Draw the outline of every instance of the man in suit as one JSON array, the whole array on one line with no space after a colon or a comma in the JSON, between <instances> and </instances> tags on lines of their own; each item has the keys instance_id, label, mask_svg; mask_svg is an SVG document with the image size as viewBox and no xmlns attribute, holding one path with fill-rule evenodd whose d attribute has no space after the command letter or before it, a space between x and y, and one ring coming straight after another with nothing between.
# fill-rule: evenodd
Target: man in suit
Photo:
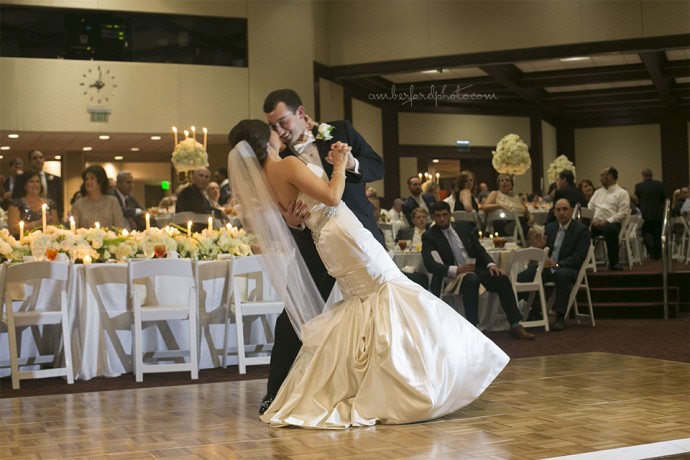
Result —
<instances>
[{"instance_id":1,"label":"man in suit","mask_svg":"<svg viewBox=\"0 0 690 460\"><path fill-rule=\"evenodd\" d=\"M214 173L214 180L218 183L220 190L220 196L218 200L218 204L223 205L227 205L231 195L231 191L229 183L228 175L228 171L226 167L219 167Z\"/></svg>"},{"instance_id":2,"label":"man in suit","mask_svg":"<svg viewBox=\"0 0 690 460\"><path fill-rule=\"evenodd\" d=\"M312 128L300 98L295 91L288 89L272 91L265 99L263 107L269 126L276 131L287 148L280 154L284 157L293 154L306 163L322 167L329 178L333 170L332 161L329 155L331 145L338 141L348 144L352 149L346 165L346 184L342 199L349 208L381 244L385 246L382 234L374 217L375 207L365 195L365 184L383 178L384 172L382 159L353 127L349 121L329 121L320 133L318 127ZM258 412L263 413L269 406L285 378L301 347L301 343L290 322L287 313L283 312L276 321L274 346L272 350L266 396L262 401ZM305 218L305 206L301 203L293 203L286 212L286 221L293 229L293 235L312 277L324 300L329 296L335 281L327 272L316 250L310 231L301 224Z\"/></svg>"},{"instance_id":3,"label":"man in suit","mask_svg":"<svg viewBox=\"0 0 690 460\"><path fill-rule=\"evenodd\" d=\"M426 210L430 213L431 208L436 201L432 194L422 194L423 190L421 180L418 176L412 176L408 178L407 184L411 194L403 203L402 210L407 219L410 226L413 226L412 218L411 214L413 210L420 207Z\"/></svg>"},{"instance_id":4,"label":"man in suit","mask_svg":"<svg viewBox=\"0 0 690 460\"><path fill-rule=\"evenodd\" d=\"M644 242L650 256L655 260L661 259L661 238L664 208L666 197L664 187L662 182L653 179L653 173L651 169L645 168L642 172L642 182L635 185L635 194L638 198L640 211L644 220L642 231Z\"/></svg>"},{"instance_id":5,"label":"man in suit","mask_svg":"<svg viewBox=\"0 0 690 460\"><path fill-rule=\"evenodd\" d=\"M591 242L591 236L587 226L576 220L572 220L574 209L569 200L561 197L554 205L554 211L557 221L547 224L545 228L545 242L541 247L549 247L549 257L545 262L542 277L542 282L555 282L555 296L554 309L556 313L556 320L551 326L551 330L560 331L565 328L565 316L570 293L577 278L579 271L587 256ZM518 282L528 282L534 279L536 267L530 267L518 274Z\"/></svg>"},{"instance_id":6,"label":"man in suit","mask_svg":"<svg viewBox=\"0 0 690 460\"><path fill-rule=\"evenodd\" d=\"M563 198L567 199L573 208L579 203L581 207L587 207L587 201L582 193L575 184L575 178L573 173L568 170L564 170L559 175L556 181L556 189L554 197L554 203ZM554 208L552 207L549 211L547 219L547 223L554 222L557 220L554 213Z\"/></svg>"},{"instance_id":7,"label":"man in suit","mask_svg":"<svg viewBox=\"0 0 690 460\"><path fill-rule=\"evenodd\" d=\"M479 290L480 284L491 292L497 292L510 325L510 335L519 339L534 339L534 335L528 333L520 323L522 319L510 279L495 263L480 243L474 231L474 226L468 222L450 222L451 213L449 204L441 201L436 203L432 208L435 225L430 227L423 235L422 255L426 269L433 274L430 291L439 296L443 278L462 277L460 281L460 289L468 321L476 326L479 321L478 312ZM432 254L434 250L443 261L437 262Z\"/></svg>"},{"instance_id":8,"label":"man in suit","mask_svg":"<svg viewBox=\"0 0 690 460\"><path fill-rule=\"evenodd\" d=\"M64 202L63 191L63 183L61 178L43 171L44 165L44 157L41 151L33 149L27 155L30 167L39 174L42 186L42 192L41 194L43 198L51 199L56 205L58 214L59 222L63 221Z\"/></svg>"},{"instance_id":9,"label":"man in suit","mask_svg":"<svg viewBox=\"0 0 690 460\"><path fill-rule=\"evenodd\" d=\"M198 214L212 215L216 218L222 220L224 216L222 210L213 207L207 197L205 191L211 179L211 174L208 168L203 167L195 169L191 183L178 194L175 210L177 213L182 212L192 212ZM195 223L192 231L199 232L208 226L204 223Z\"/></svg>"},{"instance_id":10,"label":"man in suit","mask_svg":"<svg viewBox=\"0 0 690 460\"><path fill-rule=\"evenodd\" d=\"M410 240L413 247L421 247L422 243L422 237L427 228L428 212L422 208L416 208L411 213L413 227L400 228L396 236L396 242L400 240Z\"/></svg>"},{"instance_id":11,"label":"man in suit","mask_svg":"<svg viewBox=\"0 0 690 460\"><path fill-rule=\"evenodd\" d=\"M130 171L124 170L117 174L115 187L110 193L117 198L123 213L124 220L127 224L128 230L135 230L142 231L146 229L144 217L145 212L143 208L132 194L134 183L133 175Z\"/></svg>"},{"instance_id":12,"label":"man in suit","mask_svg":"<svg viewBox=\"0 0 690 460\"><path fill-rule=\"evenodd\" d=\"M6 210L8 209L11 200L15 182L18 175L22 174L24 167L23 161L19 158L13 158L9 164L9 175L5 179L3 185L4 191L5 193L3 197L2 204L2 208Z\"/></svg>"}]
</instances>

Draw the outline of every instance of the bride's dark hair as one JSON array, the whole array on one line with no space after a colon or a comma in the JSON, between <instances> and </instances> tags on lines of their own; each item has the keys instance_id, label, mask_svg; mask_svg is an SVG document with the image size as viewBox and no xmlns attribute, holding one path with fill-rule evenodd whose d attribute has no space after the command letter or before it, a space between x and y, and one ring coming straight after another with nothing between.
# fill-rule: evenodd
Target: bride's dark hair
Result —
<instances>
[{"instance_id":1,"label":"bride's dark hair","mask_svg":"<svg viewBox=\"0 0 690 460\"><path fill-rule=\"evenodd\" d=\"M240 142L244 140L251 146L260 164L263 164L268 155L267 148L270 136L270 128L265 122L255 119L246 119L241 121L233 127L228 135L228 139L231 149L235 147Z\"/></svg>"}]
</instances>

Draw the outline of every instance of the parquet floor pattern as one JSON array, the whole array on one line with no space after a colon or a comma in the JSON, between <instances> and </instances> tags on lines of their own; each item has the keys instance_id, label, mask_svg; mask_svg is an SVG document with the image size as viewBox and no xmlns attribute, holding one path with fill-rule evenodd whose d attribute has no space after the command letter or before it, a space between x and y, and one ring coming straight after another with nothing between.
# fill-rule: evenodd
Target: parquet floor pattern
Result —
<instances>
[{"instance_id":1,"label":"parquet floor pattern","mask_svg":"<svg viewBox=\"0 0 690 460\"><path fill-rule=\"evenodd\" d=\"M257 405L265 390L265 380L243 381L174 387L4 399L0 400L0 459L101 458L149 459L154 458L241 459L379 459L384 458L433 459L534 459L590 452L690 437L690 364L606 353L577 354L515 359L481 397L469 406L449 416L429 422L398 426L384 425L340 431L318 431L293 428L271 429L257 419Z\"/></svg>"}]
</instances>

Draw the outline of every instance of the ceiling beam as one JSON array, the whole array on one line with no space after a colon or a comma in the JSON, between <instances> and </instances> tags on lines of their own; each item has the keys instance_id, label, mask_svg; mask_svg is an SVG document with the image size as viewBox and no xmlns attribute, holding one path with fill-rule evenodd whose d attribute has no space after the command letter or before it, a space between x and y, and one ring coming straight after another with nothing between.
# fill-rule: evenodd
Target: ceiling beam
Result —
<instances>
[{"instance_id":1,"label":"ceiling beam","mask_svg":"<svg viewBox=\"0 0 690 460\"><path fill-rule=\"evenodd\" d=\"M649 80L649 73L643 64L631 64L627 65L598 67L591 67L563 70L525 73L520 82L520 86L525 87L551 87L581 85L587 84L606 83L613 81L624 81L645 80Z\"/></svg>"},{"instance_id":2,"label":"ceiling beam","mask_svg":"<svg viewBox=\"0 0 690 460\"><path fill-rule=\"evenodd\" d=\"M673 106L673 102L670 91L668 79L664 75L662 71L662 65L666 60L665 53L661 52L641 52L639 55L651 78L663 102L668 106Z\"/></svg>"},{"instance_id":3,"label":"ceiling beam","mask_svg":"<svg viewBox=\"0 0 690 460\"><path fill-rule=\"evenodd\" d=\"M521 72L513 65L494 65L490 66L481 66L480 68L505 87L524 99L535 108L551 115L557 116L557 114L552 108L545 104L543 100L538 96L534 90L524 88L520 86L519 81L521 77Z\"/></svg>"}]
</instances>

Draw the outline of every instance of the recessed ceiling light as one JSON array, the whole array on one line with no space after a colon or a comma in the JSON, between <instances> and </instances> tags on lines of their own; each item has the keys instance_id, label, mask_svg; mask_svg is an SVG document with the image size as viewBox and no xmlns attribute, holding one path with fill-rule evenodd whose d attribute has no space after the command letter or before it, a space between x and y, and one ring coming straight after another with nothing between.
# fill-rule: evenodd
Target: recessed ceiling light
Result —
<instances>
[{"instance_id":1,"label":"recessed ceiling light","mask_svg":"<svg viewBox=\"0 0 690 460\"><path fill-rule=\"evenodd\" d=\"M433 69L421 71L421 73L426 74L432 74L439 73L443 73L445 69L439 68L435 69Z\"/></svg>"},{"instance_id":2,"label":"recessed ceiling light","mask_svg":"<svg viewBox=\"0 0 690 460\"><path fill-rule=\"evenodd\" d=\"M106 140L110 139L110 136L108 135L100 135L99 138L101 140Z\"/></svg>"},{"instance_id":3,"label":"recessed ceiling light","mask_svg":"<svg viewBox=\"0 0 690 460\"><path fill-rule=\"evenodd\" d=\"M133 147L129 149L132 151L135 152L141 150L137 147Z\"/></svg>"},{"instance_id":4,"label":"recessed ceiling light","mask_svg":"<svg viewBox=\"0 0 690 460\"><path fill-rule=\"evenodd\" d=\"M4 159L4 156L2 155L0 155L0 159Z\"/></svg>"},{"instance_id":5,"label":"recessed ceiling light","mask_svg":"<svg viewBox=\"0 0 690 460\"><path fill-rule=\"evenodd\" d=\"M573 62L578 61L589 60L590 58L586 56L582 57L574 57L564 58L558 59L562 62Z\"/></svg>"},{"instance_id":6,"label":"recessed ceiling light","mask_svg":"<svg viewBox=\"0 0 690 460\"><path fill-rule=\"evenodd\" d=\"M161 136L151 136L151 140L161 140Z\"/></svg>"},{"instance_id":7,"label":"recessed ceiling light","mask_svg":"<svg viewBox=\"0 0 690 460\"><path fill-rule=\"evenodd\" d=\"M438 159L434 159L433 158L432 163L439 163L440 160Z\"/></svg>"},{"instance_id":8,"label":"recessed ceiling light","mask_svg":"<svg viewBox=\"0 0 690 460\"><path fill-rule=\"evenodd\" d=\"M62 156L61 158L61 155L57 155L53 158L56 160L61 160Z\"/></svg>"},{"instance_id":9,"label":"recessed ceiling light","mask_svg":"<svg viewBox=\"0 0 690 460\"><path fill-rule=\"evenodd\" d=\"M19 134L14 134L15 133L11 134L8 134L8 137L12 139L16 139L19 138Z\"/></svg>"},{"instance_id":10,"label":"recessed ceiling light","mask_svg":"<svg viewBox=\"0 0 690 460\"><path fill-rule=\"evenodd\" d=\"M456 140L456 145L463 146L468 146L470 145L470 141L468 140Z\"/></svg>"},{"instance_id":11,"label":"recessed ceiling light","mask_svg":"<svg viewBox=\"0 0 690 460\"><path fill-rule=\"evenodd\" d=\"M5 151L10 150L10 146L1 146L0 149L1 150Z\"/></svg>"},{"instance_id":12,"label":"recessed ceiling light","mask_svg":"<svg viewBox=\"0 0 690 460\"><path fill-rule=\"evenodd\" d=\"M85 151L92 151L92 147L88 146L87 147L83 147L82 150Z\"/></svg>"},{"instance_id":13,"label":"recessed ceiling light","mask_svg":"<svg viewBox=\"0 0 690 460\"><path fill-rule=\"evenodd\" d=\"M121 155L116 155L118 156L114 156L114 160L120 161L118 160L122 160L125 158Z\"/></svg>"}]
</instances>

